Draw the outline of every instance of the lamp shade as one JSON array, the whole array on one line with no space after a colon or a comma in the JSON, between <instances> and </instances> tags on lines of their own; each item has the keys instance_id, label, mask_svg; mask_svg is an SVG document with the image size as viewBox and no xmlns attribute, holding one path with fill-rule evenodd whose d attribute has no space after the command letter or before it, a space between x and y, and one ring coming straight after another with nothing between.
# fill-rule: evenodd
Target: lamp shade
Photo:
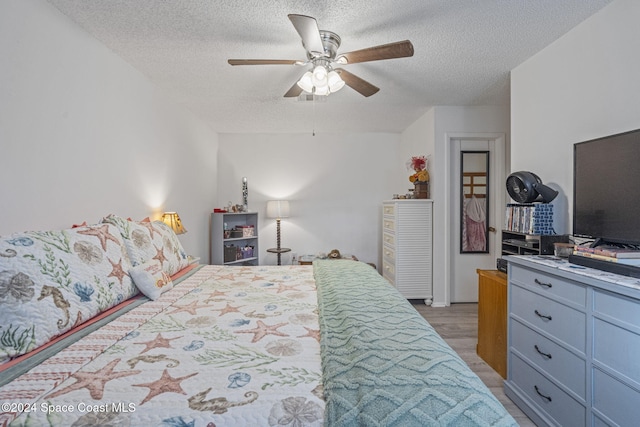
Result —
<instances>
[{"instance_id":1,"label":"lamp shade","mask_svg":"<svg viewBox=\"0 0 640 427\"><path fill-rule=\"evenodd\" d=\"M276 200L274 201L267 201L267 217L272 218L284 218L289 217L290 208L289 205L289 201Z\"/></svg>"},{"instance_id":2,"label":"lamp shade","mask_svg":"<svg viewBox=\"0 0 640 427\"><path fill-rule=\"evenodd\" d=\"M177 234L183 234L187 232L187 231L183 226L180 219L179 215L175 212L165 212L162 216L161 220L166 224Z\"/></svg>"}]
</instances>

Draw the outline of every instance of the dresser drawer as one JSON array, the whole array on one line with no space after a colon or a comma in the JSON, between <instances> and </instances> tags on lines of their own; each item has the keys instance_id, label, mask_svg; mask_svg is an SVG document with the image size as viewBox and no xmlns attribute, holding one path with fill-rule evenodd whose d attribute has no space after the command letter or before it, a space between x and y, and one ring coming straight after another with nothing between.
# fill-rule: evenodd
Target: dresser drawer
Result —
<instances>
[{"instance_id":1,"label":"dresser drawer","mask_svg":"<svg viewBox=\"0 0 640 427\"><path fill-rule=\"evenodd\" d=\"M391 263L386 260L383 260L383 274L386 275L393 277L395 276L395 268L394 264Z\"/></svg>"},{"instance_id":2,"label":"dresser drawer","mask_svg":"<svg viewBox=\"0 0 640 427\"><path fill-rule=\"evenodd\" d=\"M531 402L544 412L560 426L586 426L586 408L579 402L574 399L555 385L539 372L534 369L524 361L512 353L510 355L510 379L511 383L525 393Z\"/></svg>"},{"instance_id":3,"label":"dresser drawer","mask_svg":"<svg viewBox=\"0 0 640 427\"><path fill-rule=\"evenodd\" d=\"M621 426L631 426L638 425L638 420L640 420L640 392L628 386L597 369L593 370L593 408Z\"/></svg>"},{"instance_id":4,"label":"dresser drawer","mask_svg":"<svg viewBox=\"0 0 640 427\"><path fill-rule=\"evenodd\" d=\"M395 220L387 218L383 218L383 230L386 231L391 232L395 232Z\"/></svg>"},{"instance_id":5,"label":"dresser drawer","mask_svg":"<svg viewBox=\"0 0 640 427\"><path fill-rule=\"evenodd\" d=\"M584 400L586 395L586 364L585 360L577 356L569 351L517 321L512 321L511 326L511 346L531 362L571 390Z\"/></svg>"},{"instance_id":6,"label":"dresser drawer","mask_svg":"<svg viewBox=\"0 0 640 427\"><path fill-rule=\"evenodd\" d=\"M624 297L599 290L595 290L594 293L594 313L601 314L623 322L640 327L640 302L637 300L632 300Z\"/></svg>"},{"instance_id":7,"label":"dresser drawer","mask_svg":"<svg viewBox=\"0 0 640 427\"><path fill-rule=\"evenodd\" d=\"M385 245L383 245L383 257L387 260L392 263L395 263L395 249L392 248Z\"/></svg>"},{"instance_id":8,"label":"dresser drawer","mask_svg":"<svg viewBox=\"0 0 640 427\"><path fill-rule=\"evenodd\" d=\"M586 348L586 317L584 313L518 286L510 286L511 316L515 316L531 324L546 333L584 353Z\"/></svg>"},{"instance_id":9,"label":"dresser drawer","mask_svg":"<svg viewBox=\"0 0 640 427\"><path fill-rule=\"evenodd\" d=\"M640 335L628 330L595 317L593 337L594 341L593 359L640 384L640 362L638 359L640 352Z\"/></svg>"},{"instance_id":10,"label":"dresser drawer","mask_svg":"<svg viewBox=\"0 0 640 427\"><path fill-rule=\"evenodd\" d=\"M586 306L586 287L580 283L538 271L534 271L512 264L510 280L514 281L531 289L537 290L552 298L556 297L568 300L583 307Z\"/></svg>"},{"instance_id":11,"label":"dresser drawer","mask_svg":"<svg viewBox=\"0 0 640 427\"><path fill-rule=\"evenodd\" d=\"M383 243L391 247L395 247L395 236L386 232L383 232Z\"/></svg>"},{"instance_id":12,"label":"dresser drawer","mask_svg":"<svg viewBox=\"0 0 640 427\"><path fill-rule=\"evenodd\" d=\"M393 204L387 204L383 205L383 215L388 215L392 216L395 215L395 205Z\"/></svg>"}]
</instances>

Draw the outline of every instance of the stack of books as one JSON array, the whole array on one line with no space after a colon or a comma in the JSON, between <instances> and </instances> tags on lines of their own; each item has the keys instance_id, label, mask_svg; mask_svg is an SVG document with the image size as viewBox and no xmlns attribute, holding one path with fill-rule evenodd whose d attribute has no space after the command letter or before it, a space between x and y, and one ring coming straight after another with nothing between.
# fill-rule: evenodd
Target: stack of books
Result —
<instances>
[{"instance_id":1,"label":"stack of books","mask_svg":"<svg viewBox=\"0 0 640 427\"><path fill-rule=\"evenodd\" d=\"M594 248L583 246L576 246L574 250L573 255L617 263L623 265L640 266L640 250L635 249L615 247L603 245Z\"/></svg>"}]
</instances>

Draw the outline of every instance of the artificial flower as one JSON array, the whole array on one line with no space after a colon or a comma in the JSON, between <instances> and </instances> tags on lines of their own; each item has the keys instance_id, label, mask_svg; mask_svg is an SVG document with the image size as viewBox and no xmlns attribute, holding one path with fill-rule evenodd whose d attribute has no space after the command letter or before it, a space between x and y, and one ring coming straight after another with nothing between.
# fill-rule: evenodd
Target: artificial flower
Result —
<instances>
[{"instance_id":1,"label":"artificial flower","mask_svg":"<svg viewBox=\"0 0 640 427\"><path fill-rule=\"evenodd\" d=\"M427 157L423 155L421 156L415 156L411 157L407 163L407 168L415 172L409 176L409 181L413 183L418 182L425 182L429 181L429 173L427 170Z\"/></svg>"}]
</instances>

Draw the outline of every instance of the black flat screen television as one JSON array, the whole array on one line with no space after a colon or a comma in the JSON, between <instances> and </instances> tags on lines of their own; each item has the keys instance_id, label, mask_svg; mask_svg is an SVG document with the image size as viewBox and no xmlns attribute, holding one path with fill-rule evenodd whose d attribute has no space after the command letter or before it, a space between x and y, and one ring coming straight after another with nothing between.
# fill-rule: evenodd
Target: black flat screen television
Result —
<instances>
[{"instance_id":1,"label":"black flat screen television","mask_svg":"<svg viewBox=\"0 0 640 427\"><path fill-rule=\"evenodd\" d=\"M640 245L640 129L633 131L574 144L573 232L575 236L597 239L606 243Z\"/></svg>"}]
</instances>

